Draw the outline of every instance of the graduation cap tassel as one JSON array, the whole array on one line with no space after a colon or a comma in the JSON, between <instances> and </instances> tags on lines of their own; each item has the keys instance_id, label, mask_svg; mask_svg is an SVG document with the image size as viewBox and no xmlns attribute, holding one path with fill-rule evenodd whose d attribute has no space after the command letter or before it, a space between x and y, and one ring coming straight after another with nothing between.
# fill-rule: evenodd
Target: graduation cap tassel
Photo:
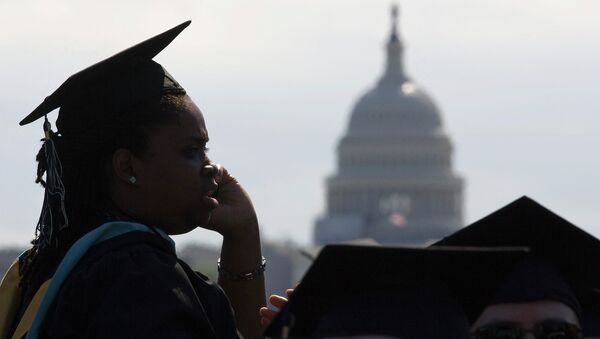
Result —
<instances>
[{"instance_id":1,"label":"graduation cap tassel","mask_svg":"<svg viewBox=\"0 0 600 339\"><path fill-rule=\"evenodd\" d=\"M55 134L52 131L50 123L46 116L44 124L44 132L45 134L43 146L43 152L46 164L46 180L44 181L39 178L38 179L45 188L45 195L42 210L36 231L36 236L41 247L45 247L52 244L57 245L56 240L56 232L68 226L68 219L65 206L65 188L62 179L62 165L57 153L53 138ZM62 215L62 223L55 225L58 220L54 216Z\"/></svg>"}]
</instances>

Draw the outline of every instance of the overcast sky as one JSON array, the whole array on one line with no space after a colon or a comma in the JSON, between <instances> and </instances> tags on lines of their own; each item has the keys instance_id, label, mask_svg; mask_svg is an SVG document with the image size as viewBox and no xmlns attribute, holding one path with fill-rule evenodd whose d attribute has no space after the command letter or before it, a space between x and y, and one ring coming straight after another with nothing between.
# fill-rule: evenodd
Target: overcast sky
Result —
<instances>
[{"instance_id":1,"label":"overcast sky","mask_svg":"<svg viewBox=\"0 0 600 339\"><path fill-rule=\"evenodd\" d=\"M251 192L266 239L290 239L301 244L310 242L314 220L324 209L324 178L335 171L335 145L347 126L349 112L360 95L372 87L383 70L383 48L389 32L389 0L149 1L72 1L25 0L21 1L0 1L0 68L2 75L0 109L0 176L0 245L24 245L32 238L42 199L42 190L34 184L36 155L42 130L41 123L19 128L17 123L70 75L104 58L190 18L193 24L156 59L182 84L204 112L211 137L211 157L229 168ZM400 30L405 46L405 63L408 75L434 98L441 110L445 127L455 145L454 168L466 178L465 212L467 223L478 219L524 194L533 198L595 235L600 236L600 132L600 88L597 81L600 77L600 2L595 0L453 0L407 0L401 2ZM176 238L179 243L194 241L217 244L220 237L200 230Z\"/></svg>"}]
</instances>

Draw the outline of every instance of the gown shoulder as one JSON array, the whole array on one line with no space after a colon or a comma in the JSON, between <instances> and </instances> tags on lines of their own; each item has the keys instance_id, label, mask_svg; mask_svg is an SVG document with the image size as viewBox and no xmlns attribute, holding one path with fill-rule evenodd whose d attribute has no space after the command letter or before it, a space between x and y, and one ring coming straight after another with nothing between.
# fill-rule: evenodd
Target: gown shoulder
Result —
<instances>
[{"instance_id":1,"label":"gown shoulder","mask_svg":"<svg viewBox=\"0 0 600 339\"><path fill-rule=\"evenodd\" d=\"M52 338L239 338L230 304L222 289L203 275L194 271L184 262L178 259L171 245L155 233L135 231L102 242L91 247L64 282L42 327L41 337Z\"/></svg>"}]
</instances>

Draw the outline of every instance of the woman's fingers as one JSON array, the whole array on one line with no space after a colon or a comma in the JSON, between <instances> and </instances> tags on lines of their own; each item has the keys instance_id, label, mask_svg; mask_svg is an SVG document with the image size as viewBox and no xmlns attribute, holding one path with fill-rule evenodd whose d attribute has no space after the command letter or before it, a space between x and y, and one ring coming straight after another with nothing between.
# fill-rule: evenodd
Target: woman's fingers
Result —
<instances>
[{"instance_id":1,"label":"woman's fingers","mask_svg":"<svg viewBox=\"0 0 600 339\"><path fill-rule=\"evenodd\" d=\"M288 299L282 296L277 295L273 295L269 297L269 302L275 307L279 309L281 309L288 301Z\"/></svg>"},{"instance_id":2,"label":"woman's fingers","mask_svg":"<svg viewBox=\"0 0 600 339\"><path fill-rule=\"evenodd\" d=\"M259 312L261 319L261 325L264 327L268 326L275 317L288 301L288 299L282 296L276 295L271 295L269 298L269 303L277 309L276 311L265 307L260 308ZM289 297L293 291L293 289L286 290L286 295Z\"/></svg>"},{"instance_id":3,"label":"woman's fingers","mask_svg":"<svg viewBox=\"0 0 600 339\"><path fill-rule=\"evenodd\" d=\"M222 181L224 173L224 167L219 164L211 162L205 165L204 165L202 170L202 174L207 175L212 175L217 183L219 183Z\"/></svg>"},{"instance_id":4,"label":"woman's fingers","mask_svg":"<svg viewBox=\"0 0 600 339\"><path fill-rule=\"evenodd\" d=\"M217 183L217 184L221 182L223 177L224 169L220 164L213 164L213 165L215 169L215 180Z\"/></svg>"},{"instance_id":5,"label":"woman's fingers","mask_svg":"<svg viewBox=\"0 0 600 339\"><path fill-rule=\"evenodd\" d=\"M259 311L260 316L261 320L261 325L264 327L268 326L276 316L278 312L276 311L271 310L266 307L262 307Z\"/></svg>"},{"instance_id":6,"label":"woman's fingers","mask_svg":"<svg viewBox=\"0 0 600 339\"><path fill-rule=\"evenodd\" d=\"M278 312L276 311L271 310L266 307L262 307L259 312L262 319L263 318L264 318L270 321L273 319L274 319Z\"/></svg>"},{"instance_id":7,"label":"woman's fingers","mask_svg":"<svg viewBox=\"0 0 600 339\"><path fill-rule=\"evenodd\" d=\"M249 232L253 232L255 227L257 228L257 218L250 198L247 193L236 179L224 168L214 164L210 164L210 175L214 175L215 181L218 182L218 188L213 197L219 202L219 206L215 209L211 211L211 216L209 221L205 228L216 231L225 236L246 237Z\"/></svg>"}]
</instances>

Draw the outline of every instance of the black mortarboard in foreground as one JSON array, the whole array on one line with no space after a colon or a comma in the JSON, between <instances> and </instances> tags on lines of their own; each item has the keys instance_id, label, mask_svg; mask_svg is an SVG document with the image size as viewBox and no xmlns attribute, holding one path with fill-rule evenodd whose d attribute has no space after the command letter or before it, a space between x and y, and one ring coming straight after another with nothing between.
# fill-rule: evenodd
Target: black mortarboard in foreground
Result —
<instances>
[{"instance_id":1,"label":"black mortarboard in foreground","mask_svg":"<svg viewBox=\"0 0 600 339\"><path fill-rule=\"evenodd\" d=\"M441 248L427 249L340 245L325 246L284 307L264 333L271 337L317 337L371 334L398 336L408 339L435 338L456 339L469 338L469 321L479 314L496 290L497 284L527 252L524 248L485 249L465 248Z\"/></svg>"},{"instance_id":2,"label":"black mortarboard in foreground","mask_svg":"<svg viewBox=\"0 0 600 339\"><path fill-rule=\"evenodd\" d=\"M582 299L583 316L582 323L583 337L585 338L600 337L600 290L592 290L588 296L587 295L583 301Z\"/></svg>"},{"instance_id":3,"label":"black mortarboard in foreground","mask_svg":"<svg viewBox=\"0 0 600 339\"><path fill-rule=\"evenodd\" d=\"M83 134L97 124L117 119L120 114L141 103L154 100L158 102L164 93L185 93L184 89L166 71L160 64L156 63L152 59L175 39L192 21L188 21L112 56L81 71L71 76L55 91L50 95L31 113L21 121L20 125L28 124L44 116L57 108L61 108L57 122L58 131L64 135Z\"/></svg>"},{"instance_id":4,"label":"black mortarboard in foreground","mask_svg":"<svg viewBox=\"0 0 600 339\"><path fill-rule=\"evenodd\" d=\"M600 259L600 241L556 214L547 209L528 197L522 197L497 211L441 240L432 246L522 246L530 248L535 256L542 259L546 264L532 264L520 277L526 281L537 281L544 286L543 290L549 291L545 297L551 300L561 301L570 306L570 293L574 293L580 303L584 302L590 291L600 286L600 270L596 264ZM539 298L543 298L539 290L528 294L526 289L513 288L513 292L519 295L523 302L530 301L534 293ZM542 276L533 274L533 270L544 272ZM568 286L562 284L561 279L567 282ZM517 296L510 297L515 301ZM504 286L506 292L509 286ZM510 280L507 284L513 284Z\"/></svg>"}]
</instances>

